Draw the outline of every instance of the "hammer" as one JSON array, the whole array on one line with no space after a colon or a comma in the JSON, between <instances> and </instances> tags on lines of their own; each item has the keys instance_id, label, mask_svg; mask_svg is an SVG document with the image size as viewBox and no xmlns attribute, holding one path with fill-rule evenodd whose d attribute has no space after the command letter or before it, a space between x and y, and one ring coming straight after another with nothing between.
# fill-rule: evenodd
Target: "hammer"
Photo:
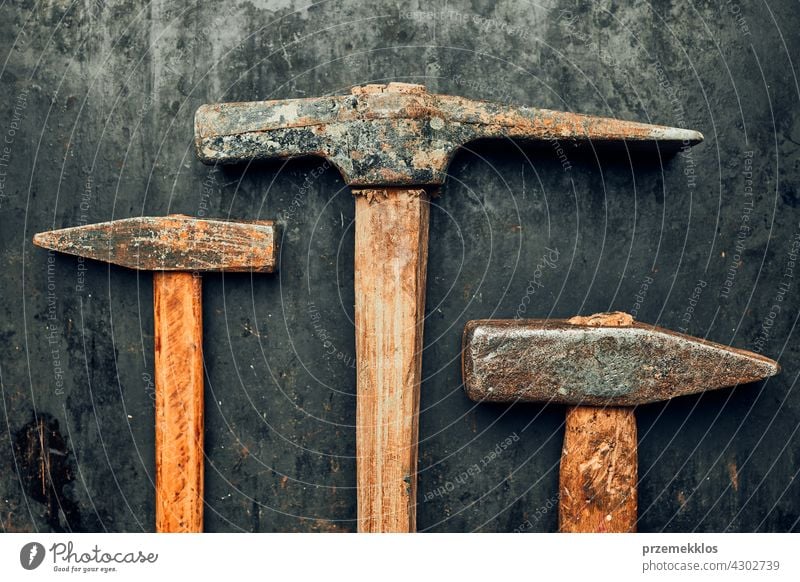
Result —
<instances>
[{"instance_id":1,"label":"hammer","mask_svg":"<svg viewBox=\"0 0 800 582\"><path fill-rule=\"evenodd\" d=\"M779 373L778 363L761 355L636 322L627 313L615 312L568 319L534 320L480 320L467 322L463 342L463 378L468 397L477 402L543 402L569 405L560 467L559 504L559 527L561 532L636 532L637 519L637 432L633 407L676 397L756 381Z\"/></svg>"},{"instance_id":2,"label":"hammer","mask_svg":"<svg viewBox=\"0 0 800 582\"><path fill-rule=\"evenodd\" d=\"M275 227L271 221L240 222L200 219L177 215L165 217L143 217L119 220L39 233L34 236L34 244L49 249L143 271L154 271L153 287L154 291L156 499L156 531L161 532L203 532L203 457L204 377L202 347L201 271L252 272L272 272L276 269L277 251Z\"/></svg>"},{"instance_id":3,"label":"hammer","mask_svg":"<svg viewBox=\"0 0 800 582\"><path fill-rule=\"evenodd\" d=\"M355 315L357 370L356 445L359 530L369 532L406 532L415 530L419 395L429 222L429 201L445 179L447 166L457 150L476 139L507 138L525 140L624 141L631 145L656 142L672 150L701 142L703 136L695 131L524 107L519 107L428 93L423 85L391 83L352 88L352 95L270 101L202 105L195 115L195 139L198 158L208 164L315 155L324 157L336 166L355 194Z\"/></svg>"}]
</instances>

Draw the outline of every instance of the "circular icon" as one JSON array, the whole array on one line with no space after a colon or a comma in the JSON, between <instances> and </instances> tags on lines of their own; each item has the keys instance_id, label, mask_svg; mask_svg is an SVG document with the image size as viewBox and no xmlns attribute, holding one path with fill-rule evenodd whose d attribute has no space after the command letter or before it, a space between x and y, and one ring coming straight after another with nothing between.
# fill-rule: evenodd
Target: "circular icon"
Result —
<instances>
[{"instance_id":1,"label":"circular icon","mask_svg":"<svg viewBox=\"0 0 800 582\"><path fill-rule=\"evenodd\" d=\"M33 570L40 566L45 557L45 549L43 545L37 542L30 542L23 546L20 552L20 562L23 568L27 570Z\"/></svg>"}]
</instances>

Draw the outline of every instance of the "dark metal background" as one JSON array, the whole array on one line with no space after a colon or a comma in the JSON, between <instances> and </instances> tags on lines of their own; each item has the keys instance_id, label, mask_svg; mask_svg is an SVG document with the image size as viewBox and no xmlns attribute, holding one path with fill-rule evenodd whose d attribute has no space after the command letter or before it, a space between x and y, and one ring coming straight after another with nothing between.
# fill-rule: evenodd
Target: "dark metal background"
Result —
<instances>
[{"instance_id":1,"label":"dark metal background","mask_svg":"<svg viewBox=\"0 0 800 582\"><path fill-rule=\"evenodd\" d=\"M337 173L318 159L214 170L197 162L192 147L192 112L203 102L299 97L345 92L354 84L392 81L425 83L431 91L695 128L705 132L707 142L669 161L650 156L632 162L624 151L601 156L548 144L534 150L499 143L459 153L432 214L422 397L418 523L423 531L553 531L564 410L555 406L476 406L463 395L459 358L461 331L468 318L563 317L612 309L634 312L638 319L779 358L784 372L770 382L640 408L640 531L786 531L799 529L797 354L798 277L791 275L800 239L797 181L800 149L797 12L793 2L659 2L621 9L608 2L469 2L388 4L356 1L207 3L86 1L9 2L0 6L0 206L0 525L3 531L150 531L154 528L151 276L45 252L29 242L37 231L125 217L179 212L199 216L279 219L284 226L278 275L207 275L204 284L208 531L354 531L353 199Z\"/></svg>"}]
</instances>

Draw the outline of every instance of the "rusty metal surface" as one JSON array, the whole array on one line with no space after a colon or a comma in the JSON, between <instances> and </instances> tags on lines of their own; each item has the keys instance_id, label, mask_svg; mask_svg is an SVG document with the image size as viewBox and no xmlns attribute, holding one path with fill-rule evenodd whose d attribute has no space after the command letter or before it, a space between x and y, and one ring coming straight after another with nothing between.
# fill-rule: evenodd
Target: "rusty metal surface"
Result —
<instances>
[{"instance_id":1,"label":"rusty metal surface","mask_svg":"<svg viewBox=\"0 0 800 582\"><path fill-rule=\"evenodd\" d=\"M138 270L181 271L273 272L277 262L277 247L275 227L271 221L234 221L193 218L179 215L164 217L138 217L44 232L34 236L33 242L40 247Z\"/></svg>"},{"instance_id":2,"label":"rusty metal surface","mask_svg":"<svg viewBox=\"0 0 800 582\"><path fill-rule=\"evenodd\" d=\"M195 115L195 142L198 156L205 163L232 163L251 160L315 155L325 157L336 166L349 185L440 185L444 180L447 166L458 148L478 139L503 138L518 140L601 141L625 141L630 145L658 143L667 150L699 143L704 137L697 131L528 107L519 107L453 96L427 93L423 86L398 83L354 87L352 95L254 102L224 103L200 106Z\"/></svg>"},{"instance_id":3,"label":"rusty metal surface","mask_svg":"<svg viewBox=\"0 0 800 582\"><path fill-rule=\"evenodd\" d=\"M613 325L595 325L588 319L582 322L577 318L573 320L471 320L466 326L463 339L463 374L466 391L471 400L490 402L546 402L574 405L602 405L625 406L650 403L684 395L756 381L777 374L780 368L775 361L756 354L630 320Z\"/></svg>"},{"instance_id":4,"label":"rusty metal surface","mask_svg":"<svg viewBox=\"0 0 800 582\"><path fill-rule=\"evenodd\" d=\"M198 3L122 0L118 2L6 2L0 22L10 59L0 78L4 138L21 92L27 96L0 200L0 373L6 408L0 430L1 524L5 531L153 531L154 407L141 376L152 373L152 277L96 262L44 251L29 242L35 232L143 215L162 216L175 212L204 217L285 218L280 276L203 277L207 384L223 399L207 407L207 530L269 532L356 531L353 282L353 201L338 173L315 158L291 163L212 167L186 157L194 111L204 103L344 94L352 84L431 78L429 91L701 129L707 141L661 166L655 155L632 167L623 151L597 159L562 146L573 167L564 171L550 143L522 152L500 141L453 158L443 194L433 203L421 409L418 526L427 532L540 532L557 530L559 444L565 407L477 405L459 393L461 333L467 320L491 317L514 318L531 279L541 283L522 317L565 317L610 308L632 309L643 277L650 285L638 310L641 320L753 350L779 360L784 370L764 386L674 399L669 405L640 407L640 530L655 532L800 532L800 481L795 474L800 447L800 400L794 380L800 370L798 269L767 340L758 337L786 268L786 257L798 228L798 98L788 56L800 54L800 14L794 1L720 3L484 2L453 0L445 4L348 0L319 3L257 2ZM56 421L64 442L40 442L33 414ZM746 246L728 297L719 296L738 243ZM698 277L707 282L690 323L680 321ZM744 156L752 152L753 197L742 195ZM513 433L520 437L485 467L480 460ZM753 199L747 240L737 240L745 202ZM558 260L534 274L545 247L559 251ZM740 6L752 34L744 37L729 11ZM59 349L64 381L56 389L51 350ZM459 483L458 475L477 462L482 471ZM525 37L482 24L516 27ZM684 171L696 173L696 187L689 189ZM82 196L91 177L88 211ZM46 485L51 500L37 500ZM15 456L16 438L26 443Z\"/></svg>"}]
</instances>

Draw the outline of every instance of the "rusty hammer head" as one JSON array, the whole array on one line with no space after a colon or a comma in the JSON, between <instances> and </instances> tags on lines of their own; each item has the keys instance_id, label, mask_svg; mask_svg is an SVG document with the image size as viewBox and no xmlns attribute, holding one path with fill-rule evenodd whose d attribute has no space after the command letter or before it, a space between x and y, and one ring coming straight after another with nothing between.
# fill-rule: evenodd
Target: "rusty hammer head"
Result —
<instances>
[{"instance_id":1,"label":"rusty hammer head","mask_svg":"<svg viewBox=\"0 0 800 582\"><path fill-rule=\"evenodd\" d=\"M777 362L757 354L636 322L627 314L616 313L562 320L482 320L468 322L464 333L463 372L466 391L471 400L487 402L548 402L574 405L631 406L665 400L679 396L756 381L779 373Z\"/></svg>"},{"instance_id":2,"label":"rusty hammer head","mask_svg":"<svg viewBox=\"0 0 800 582\"><path fill-rule=\"evenodd\" d=\"M617 142L624 141L630 145L656 143L673 150L698 143L704 138L696 131L527 107L519 107L427 92L424 86L404 83L355 87L351 95L314 98L204 105L197 110L195 118L195 139L198 156L205 163L233 163L257 159L284 158L315 155L324 157L337 167L350 186L434 186L443 184L447 167L456 150L472 141L490 138L505 138L534 141L548 140Z\"/></svg>"},{"instance_id":3,"label":"rusty hammer head","mask_svg":"<svg viewBox=\"0 0 800 582\"><path fill-rule=\"evenodd\" d=\"M180 215L172 215L165 217L138 217L45 232L34 235L33 243L40 247L138 270L161 271L184 271L271 272L275 270L277 261L277 249L275 228L272 221L252 221L244 222L213 219L198 219Z\"/></svg>"}]
</instances>

